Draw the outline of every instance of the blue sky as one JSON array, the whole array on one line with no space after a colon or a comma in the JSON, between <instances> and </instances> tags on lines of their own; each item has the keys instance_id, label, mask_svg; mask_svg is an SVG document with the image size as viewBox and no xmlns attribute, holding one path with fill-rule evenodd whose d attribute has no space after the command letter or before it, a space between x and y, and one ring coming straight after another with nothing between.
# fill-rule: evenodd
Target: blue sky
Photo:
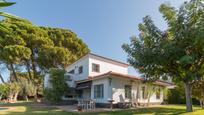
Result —
<instances>
[{"instance_id":1,"label":"blue sky","mask_svg":"<svg viewBox=\"0 0 204 115\"><path fill-rule=\"evenodd\" d=\"M159 4L166 2L170 2L172 6L178 7L185 1L183 0L127 0L8 0L13 1L18 3L14 5L3 10L11 13L30 20L35 24L45 26L66 28L70 29L76 33L89 47L93 53L108 57L121 61L126 62L127 56L121 48L121 44L129 42L129 38L134 35L138 35L138 24L142 22L142 18L147 15L150 15L154 21L156 25L162 29L166 29L166 25L161 15L158 10ZM135 74L135 70L130 69L130 74ZM8 73L4 71L3 75L6 79Z\"/></svg>"}]
</instances>

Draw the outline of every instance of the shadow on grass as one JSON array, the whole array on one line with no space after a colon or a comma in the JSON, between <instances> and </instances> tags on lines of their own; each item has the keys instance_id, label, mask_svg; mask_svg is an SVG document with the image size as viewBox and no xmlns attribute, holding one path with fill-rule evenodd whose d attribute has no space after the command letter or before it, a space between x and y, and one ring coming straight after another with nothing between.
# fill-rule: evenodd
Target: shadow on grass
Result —
<instances>
[{"instance_id":1,"label":"shadow on grass","mask_svg":"<svg viewBox=\"0 0 204 115\"><path fill-rule=\"evenodd\" d=\"M1 106L8 107L13 107L17 109L17 111L16 110L10 111L10 110L5 112L4 115L140 115L145 114L162 115L167 115L165 114L172 115L176 115L184 113L186 113L185 110L186 109L182 106L174 107L171 108L171 106L159 107L145 108L141 108L129 110L124 110L112 112L108 112L92 113L77 113L65 112L59 109L52 107L44 106L31 102L20 102L22 103L6 104L0 105L1 108ZM23 111L18 111L18 109L22 109L22 107L24 108ZM0 115L1 115L1 109L0 111ZM200 109L195 109L198 110Z\"/></svg>"},{"instance_id":2,"label":"shadow on grass","mask_svg":"<svg viewBox=\"0 0 204 115\"><path fill-rule=\"evenodd\" d=\"M165 114L172 115L176 115L184 113L186 113L184 109L176 109L166 108L158 107L155 107L151 108L141 108L129 110L117 111L113 112L109 112L95 113L90 113L88 114L88 113L84 115L135 115L138 114L138 115L145 114L162 115L167 115Z\"/></svg>"},{"instance_id":3,"label":"shadow on grass","mask_svg":"<svg viewBox=\"0 0 204 115\"><path fill-rule=\"evenodd\" d=\"M8 108L12 108L4 111L1 111L1 108L0 111L0 115L72 115L72 113L70 113L70 114L59 109L52 107L43 106L37 103L31 102L21 102L17 103L13 103L5 104L0 104L0 109L1 107L5 108L3 107Z\"/></svg>"}]
</instances>

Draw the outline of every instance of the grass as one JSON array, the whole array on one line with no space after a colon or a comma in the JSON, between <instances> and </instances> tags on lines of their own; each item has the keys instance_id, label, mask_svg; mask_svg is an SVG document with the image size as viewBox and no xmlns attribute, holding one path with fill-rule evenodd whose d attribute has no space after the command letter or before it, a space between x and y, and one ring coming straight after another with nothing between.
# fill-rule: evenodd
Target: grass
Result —
<instances>
[{"instance_id":1,"label":"grass","mask_svg":"<svg viewBox=\"0 0 204 115\"><path fill-rule=\"evenodd\" d=\"M204 115L204 110L198 107L194 107L194 112L188 113L185 112L185 106L183 105L169 105L165 106L148 108L144 108L131 110L127 110L111 112L92 113L84 113L84 115L179 115L177 114L186 115ZM21 103L9 104L0 104L0 115L80 115L82 114L66 112L56 108L52 107L41 106L31 103L19 102Z\"/></svg>"}]
</instances>

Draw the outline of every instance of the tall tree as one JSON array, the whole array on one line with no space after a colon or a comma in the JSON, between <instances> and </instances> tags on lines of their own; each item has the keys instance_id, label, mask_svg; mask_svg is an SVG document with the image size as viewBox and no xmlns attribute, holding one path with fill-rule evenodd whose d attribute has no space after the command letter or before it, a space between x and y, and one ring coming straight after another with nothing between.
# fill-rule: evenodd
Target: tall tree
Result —
<instances>
[{"instance_id":1,"label":"tall tree","mask_svg":"<svg viewBox=\"0 0 204 115\"><path fill-rule=\"evenodd\" d=\"M0 0L0 7L1 9L5 7L11 6L16 3L14 2L8 2L5 0ZM20 18L11 14L1 11L0 12L0 16L3 17L16 19L20 20ZM0 21L0 31L3 31L8 33L8 28L6 28L3 24L2 25ZM3 84L5 82L1 74L0 73L0 78ZM1 42L1 37L0 40ZM0 46L1 48L1 43Z\"/></svg>"},{"instance_id":2,"label":"tall tree","mask_svg":"<svg viewBox=\"0 0 204 115\"><path fill-rule=\"evenodd\" d=\"M12 5L16 3L13 2L7 2L4 0L0 0L0 8L7 7ZM13 16L7 13L0 11L0 16L5 17L12 17L13 19ZM7 31L7 28L0 23L0 30L3 31Z\"/></svg>"},{"instance_id":3,"label":"tall tree","mask_svg":"<svg viewBox=\"0 0 204 115\"><path fill-rule=\"evenodd\" d=\"M42 77L34 78L35 77L31 78L30 79L28 72L17 72L16 75L17 73L17 77L18 81L15 81L16 80L12 78L15 76L11 75L11 79L16 82L19 84L20 88L19 95L23 97L24 97L24 99L28 101L28 96L35 96L37 94L41 94L42 96L42 92L39 92L40 90L42 91L42 89L38 90L38 92L35 92L37 91L36 89L40 87L35 85L36 84L40 84L41 88L42 88L43 83L42 81ZM37 82L39 83L36 83Z\"/></svg>"},{"instance_id":4,"label":"tall tree","mask_svg":"<svg viewBox=\"0 0 204 115\"><path fill-rule=\"evenodd\" d=\"M50 74L50 81L49 79L50 85L51 87L46 88L44 92L44 94L46 101L48 101L56 103L60 102L62 100L62 96L68 93L69 91L69 87L65 80L64 79L65 70L61 69L52 68L52 70L51 68L49 72Z\"/></svg>"},{"instance_id":5,"label":"tall tree","mask_svg":"<svg viewBox=\"0 0 204 115\"><path fill-rule=\"evenodd\" d=\"M2 52L5 58L3 58L8 60L8 59L6 54L10 54L15 53L14 51L17 43L18 44L23 45L24 48L30 51L30 55L29 58L22 58L22 59L21 63L14 63L17 64L24 64L27 69L30 77L28 78L33 78L33 77L37 78L41 76L39 72L37 61L38 52L40 48L47 45L48 46L53 46L53 42L48 38L46 31L45 31L34 25L30 22L26 20L21 20L7 19L0 22L4 25L8 28L9 28L9 32L13 34L12 35L2 34L1 36L3 40L2 41L2 45L4 46ZM17 76L14 70L15 70L14 65L12 64L10 64L11 69L14 76L15 76ZM10 46L11 47L14 49L9 52L11 53L7 53L4 51L6 47L8 50ZM39 84L35 84L35 83L39 83L34 81L33 82L35 86L40 86ZM20 55L21 58L24 55ZM15 77L16 79L17 80L18 80L17 77ZM25 53L26 53L26 51L22 52ZM36 100L37 98L37 93L36 96ZM9 61L13 61L15 60L11 60ZM5 42L3 42L3 41L7 41ZM33 74L30 73L33 72Z\"/></svg>"},{"instance_id":6,"label":"tall tree","mask_svg":"<svg viewBox=\"0 0 204 115\"><path fill-rule=\"evenodd\" d=\"M10 46L6 46L4 47L2 52L0 53L2 57L1 57L5 62L6 63L9 65L12 71L14 76L15 76L16 82L17 80L17 76L14 68L14 64L18 64L22 63L22 61L30 58L31 53L30 49L23 46L17 45L8 45Z\"/></svg>"},{"instance_id":7,"label":"tall tree","mask_svg":"<svg viewBox=\"0 0 204 115\"><path fill-rule=\"evenodd\" d=\"M196 81L193 85L193 89L192 93L193 97L194 97L200 101L200 105L203 110L204 108L204 80L199 80L201 81Z\"/></svg>"},{"instance_id":8,"label":"tall tree","mask_svg":"<svg viewBox=\"0 0 204 115\"><path fill-rule=\"evenodd\" d=\"M31 57L28 61L27 59L28 66L27 67L28 69L32 68L33 72L34 72L34 76L36 77L38 76L38 72L37 67L38 69L37 58L38 52L41 47L46 46L53 46L53 42L48 38L46 31L45 31L34 25L30 22L25 20L21 21L23 20L17 21L19 20L6 19L8 20L4 20L4 22L11 30L14 35L19 36L25 41L26 45L26 47L30 49L31 51ZM30 67L28 67L29 65Z\"/></svg>"},{"instance_id":9,"label":"tall tree","mask_svg":"<svg viewBox=\"0 0 204 115\"><path fill-rule=\"evenodd\" d=\"M70 51L68 49L61 47L45 47L41 49L40 48L38 62L40 65L40 66L48 69L51 68L55 68L53 67L58 68L56 67L60 68L64 68L67 67L68 64L70 64L70 57L72 56Z\"/></svg>"},{"instance_id":10,"label":"tall tree","mask_svg":"<svg viewBox=\"0 0 204 115\"><path fill-rule=\"evenodd\" d=\"M1 31L0 32L1 33L2 33L0 37L0 50L4 55L9 54L4 52L5 48L10 49L7 47L22 46L31 51L30 58L22 58L21 63L13 63L17 66L22 64L24 68L26 68L28 72L30 77L28 78L37 78L43 75L45 71L43 70L49 70L49 68L56 67L64 68L68 65L82 56L89 52L89 50L86 44L80 39L79 39L75 33L65 29L56 28L40 27L36 25L33 24L27 20L26 20L4 19L6 20L1 21L2 24L8 28L9 28L9 32L13 34L8 36L5 32ZM34 85L40 87L39 82L37 82L33 81ZM16 69L12 66L14 64L7 66L11 67L11 71ZM12 75L16 76L14 70ZM3 58L7 61L7 58ZM36 88L37 91L40 88ZM34 97L37 97L37 93L36 96Z\"/></svg>"},{"instance_id":11,"label":"tall tree","mask_svg":"<svg viewBox=\"0 0 204 115\"><path fill-rule=\"evenodd\" d=\"M191 113L192 109L192 102L191 98L192 86L195 80L199 80L203 74L204 52L203 47L204 49L204 32L203 34L204 26L204 4L203 0L193 0L184 3L178 11L173 7L168 4L162 4L159 9L162 14L168 25L168 30L162 31L157 27L154 24L150 17L148 16L143 19L143 23L139 25L140 34L138 38L136 37L131 38L131 44L125 44L121 47L128 53L128 60L131 65L136 68L140 70L140 72L144 73L144 77L149 80L166 79L170 77L174 82L178 82L182 81L185 85L186 103L186 111Z\"/></svg>"},{"instance_id":12,"label":"tall tree","mask_svg":"<svg viewBox=\"0 0 204 115\"><path fill-rule=\"evenodd\" d=\"M75 61L79 58L83 56L89 52L90 52L90 51L87 45L73 32L71 30L58 28L42 27L41 28L47 31L49 38L53 41L54 45L58 47L62 47L68 49L70 51L71 55L69 57L69 63L71 63Z\"/></svg>"},{"instance_id":13,"label":"tall tree","mask_svg":"<svg viewBox=\"0 0 204 115\"><path fill-rule=\"evenodd\" d=\"M17 20L21 20L23 19L19 17L12 14L7 13L2 11L0 11L0 16L5 18L9 18ZM5 0L0 0L0 7L1 9L5 7L11 6L16 3L14 2L8 2ZM3 25L0 23L0 30L6 32L10 34L12 33L9 33L8 28L7 28Z\"/></svg>"}]
</instances>

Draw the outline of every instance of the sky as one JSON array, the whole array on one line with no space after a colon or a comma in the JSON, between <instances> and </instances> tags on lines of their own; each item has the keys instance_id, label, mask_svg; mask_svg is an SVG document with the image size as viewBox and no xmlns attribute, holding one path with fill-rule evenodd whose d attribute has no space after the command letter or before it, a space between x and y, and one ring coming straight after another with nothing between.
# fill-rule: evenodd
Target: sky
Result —
<instances>
[{"instance_id":1,"label":"sky","mask_svg":"<svg viewBox=\"0 0 204 115\"><path fill-rule=\"evenodd\" d=\"M169 2L172 6L179 7L185 0L6 0L16 2L16 4L10 7L3 9L5 11L11 13L29 20L37 25L44 26L64 28L70 29L78 35L88 46L92 52L100 55L124 62L127 62L127 54L122 50L121 45L124 43L129 43L131 36L137 36L139 33L138 28L138 24L142 22L142 18L147 15L151 16L154 22L159 28L164 30L167 26L160 13L158 9L161 3ZM130 68L129 71L130 74L137 74L134 69ZM8 75L8 71L4 71L3 76L7 79Z\"/></svg>"}]
</instances>

